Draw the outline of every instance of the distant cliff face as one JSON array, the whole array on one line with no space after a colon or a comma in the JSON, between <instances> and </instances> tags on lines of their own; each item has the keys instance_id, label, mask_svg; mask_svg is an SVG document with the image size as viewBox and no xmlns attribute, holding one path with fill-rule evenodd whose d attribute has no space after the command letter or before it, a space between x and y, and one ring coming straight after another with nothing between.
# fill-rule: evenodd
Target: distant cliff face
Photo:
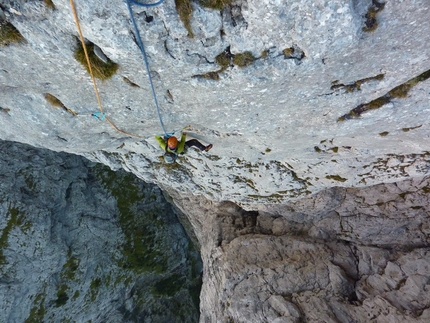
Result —
<instances>
[{"instance_id":1,"label":"distant cliff face","mask_svg":"<svg viewBox=\"0 0 430 323\"><path fill-rule=\"evenodd\" d=\"M88 73L79 61L82 54L76 39L77 33L69 1L4 1L0 1L2 30L18 30L21 36L17 42L0 47L0 75L1 85L0 138L82 155L116 169L125 169L167 191L187 215L201 244L205 270L202 304L203 321L241 321L242 315L252 321L271 320L285 321L316 320L331 307L334 316L346 320L360 310L359 317L380 320L374 311L350 307L371 294L389 318L391 305L408 318L425 319L424 303L411 309L406 300L399 304L383 293L402 291L416 280L419 271L405 271L399 259L413 255L401 248L427 247L426 216L397 228L399 206L407 214L424 211L422 202L409 203L410 192L420 192L419 200L427 201L427 184L418 184L429 176L430 156L428 113L430 65L430 9L427 0L384 1L380 0L353 0L279 1L273 0L197 1L191 2L166 0L162 5L149 9L133 6L134 14L144 42L163 120L167 130L178 132L185 127L189 135L215 145L211 151L204 153L191 149L173 165L166 165L161 158L162 152L152 136L162 133L141 56L125 3L110 0L98 2L76 0L76 7L91 56L112 76L98 83L104 113L119 129L140 137L129 136L90 115L99 110ZM254 273L276 261L273 252L285 245L293 245L279 253L301 264L323 261L313 274L298 265L288 273L281 263L263 278L271 282L286 277L282 288L270 283L271 290L242 292L231 279L242 280L241 272ZM372 285L373 275L387 282L384 273L392 256L403 272L400 281L390 281L386 287ZM245 249L248 234L268 235L269 242L261 242L262 236L250 237L255 245L256 259L238 253ZM388 218L397 238L389 231L374 232ZM360 268L353 270L337 258L342 255ZM232 232L228 238L211 227L211 223ZM271 232L261 222L266 213L270 219ZM319 289L328 291L320 297L328 302L317 303ZM242 287L249 290L258 283L250 280ZM314 304L318 312L309 312L305 304ZM417 228L423 233L413 237L408 234ZM349 189L354 192L352 200L345 198ZM226 238L231 245L220 250ZM372 259L381 256L376 268ZM386 192L395 192L391 198L385 198ZM372 194L364 200L360 192ZM215 1L217 9L206 7ZM229 257L238 258L237 267ZM266 291L277 297L267 299ZM177 10L180 3L191 4ZM408 300L419 297L408 293ZM335 302L350 302L343 307ZM246 233L237 239L237 231ZM292 277L302 282L296 286ZM300 213L295 209L304 203Z\"/></svg>"},{"instance_id":2,"label":"distant cliff face","mask_svg":"<svg viewBox=\"0 0 430 323\"><path fill-rule=\"evenodd\" d=\"M430 321L430 299L427 291L429 287L430 249L430 177L362 188L331 188L292 203L260 205L258 210L246 211L231 202L211 203L201 197L189 196L176 196L178 207L188 212L202 245L202 254L204 270L204 281L201 297L201 322L295 322L423 322Z\"/></svg>"},{"instance_id":3,"label":"distant cliff face","mask_svg":"<svg viewBox=\"0 0 430 323\"><path fill-rule=\"evenodd\" d=\"M201 261L170 206L156 186L144 183L133 176L122 171L115 173L104 166L91 163L78 156L32 148L26 145L1 141L0 172L0 322L10 323L51 322L143 322L149 320L153 322L197 322L199 315L198 305L201 282Z\"/></svg>"}]
</instances>

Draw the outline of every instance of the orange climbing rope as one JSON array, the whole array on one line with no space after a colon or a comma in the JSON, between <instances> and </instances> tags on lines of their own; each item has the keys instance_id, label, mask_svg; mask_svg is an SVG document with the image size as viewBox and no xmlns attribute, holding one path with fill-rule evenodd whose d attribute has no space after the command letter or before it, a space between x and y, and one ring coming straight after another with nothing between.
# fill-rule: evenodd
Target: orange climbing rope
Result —
<instances>
[{"instance_id":1,"label":"orange climbing rope","mask_svg":"<svg viewBox=\"0 0 430 323\"><path fill-rule=\"evenodd\" d=\"M81 43L84 51L85 56L88 66L88 70L89 70L96 96L99 107L101 113L103 113L103 109L99 93L93 72L88 53L87 49L83 35L80 25L79 19L76 10L74 0L70 0L70 3L74 17L75 23L77 27L80 38ZM106 121L108 121L115 130L121 133L129 136L138 138L142 138L141 136L135 135L124 131L120 129L107 117L106 116Z\"/></svg>"}]
</instances>

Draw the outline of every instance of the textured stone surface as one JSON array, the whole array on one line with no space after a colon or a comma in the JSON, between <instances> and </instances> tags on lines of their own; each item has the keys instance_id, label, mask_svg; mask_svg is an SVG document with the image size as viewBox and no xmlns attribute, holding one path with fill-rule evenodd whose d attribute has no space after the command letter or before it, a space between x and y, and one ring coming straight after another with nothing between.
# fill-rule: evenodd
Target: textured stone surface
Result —
<instances>
[{"instance_id":1,"label":"textured stone surface","mask_svg":"<svg viewBox=\"0 0 430 323\"><path fill-rule=\"evenodd\" d=\"M204 265L204 282L201 298L202 322L427 322L430 317L430 305L428 296L430 236L428 231L430 178L419 179L357 189L335 188L322 191L318 194L286 205L261 205L260 210L246 211L230 202L215 204L200 198L180 196L175 199L180 208L187 211L201 242Z\"/></svg>"},{"instance_id":2,"label":"textured stone surface","mask_svg":"<svg viewBox=\"0 0 430 323\"><path fill-rule=\"evenodd\" d=\"M168 131L186 129L190 135L215 145L208 154L190 150L173 165L165 165L153 136L161 132L140 54L135 44L126 6L115 1L75 1L85 37L120 65L117 74L98 85L105 111L118 127L143 138L128 137L115 131L109 124L89 116L98 109L88 74L73 57L76 32L68 0L54 0L55 10L48 9L41 1L2 1L1 5L6 19L15 25L28 42L0 48L1 138L80 154L116 169L126 169L142 179L159 185L171 195L175 204L186 214L200 244L204 266L204 283L201 298L201 322L429 322L426 269L428 242L428 177L430 169L428 107L429 98L430 42L429 2L424 0L383 1L359 0L318 0L312 1L236 0L222 11L203 8L194 2L191 23L194 38L190 38L175 9L175 1L168 0L161 6L149 9L134 7L138 24L145 43L164 122ZM220 70L215 58L226 50L229 56L250 51L257 60L245 68L231 64L213 80L202 75ZM52 93L79 116L74 116L45 102L44 93ZM376 27L373 32L364 32L362 27Z\"/></svg>"},{"instance_id":3,"label":"textured stone surface","mask_svg":"<svg viewBox=\"0 0 430 323\"><path fill-rule=\"evenodd\" d=\"M197 322L198 318L199 272L199 259L171 209L156 186L143 183L130 174L124 172L114 173L106 167L91 163L78 156L31 148L26 145L1 141L0 145L2 153L0 157L1 180L0 185L0 322L6 323L71 321L76 322Z\"/></svg>"},{"instance_id":4,"label":"textured stone surface","mask_svg":"<svg viewBox=\"0 0 430 323\"><path fill-rule=\"evenodd\" d=\"M0 48L0 78L2 95L1 138L81 154L95 154L93 158L130 169L138 176L162 185L175 185L179 191L201 193L214 200L232 200L244 204L284 201L331 186L364 186L428 174L428 116L429 80L418 82L404 98L394 98L378 109L364 113L360 118L338 122L339 118L358 106L382 96L394 88L430 69L430 27L428 2L423 0L389 1L377 14L378 27L371 34L362 31L371 1L320 0L316 1L235 1L222 12L193 5L194 11L191 21L194 37L189 39L172 0L150 9L134 6L135 14L146 47L164 122L168 131L179 130L191 124L190 134L215 145L209 155L192 152L179 161L182 172L167 176L160 168L158 146L151 136L161 132L142 59L133 38L133 32L125 4L114 1L75 1L86 39L99 46L108 57L119 64L119 70L111 79L98 83L104 110L120 129L141 136L141 140L118 133L108 124L89 116L98 109L88 74L73 57L77 34L69 1L54 1L56 10L49 9L42 1L3 1L2 7L6 17L26 38L27 43ZM228 47L233 55L249 51L258 59L248 67L231 66L221 73L219 82L192 77L220 69L214 58ZM46 102L43 93L51 93L79 116L75 116ZM304 52L304 57L286 56L283 51L289 48ZM116 154L109 162L99 154ZM126 159L127 154L137 154L132 161ZM124 77L138 86L130 86Z\"/></svg>"}]
</instances>

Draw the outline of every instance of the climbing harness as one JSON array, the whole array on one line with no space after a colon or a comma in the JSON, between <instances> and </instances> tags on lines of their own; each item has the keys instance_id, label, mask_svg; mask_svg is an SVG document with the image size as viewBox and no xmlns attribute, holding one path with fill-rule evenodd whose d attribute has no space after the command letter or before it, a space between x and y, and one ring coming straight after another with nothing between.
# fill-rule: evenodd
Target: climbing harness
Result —
<instances>
[{"instance_id":1,"label":"climbing harness","mask_svg":"<svg viewBox=\"0 0 430 323\"><path fill-rule=\"evenodd\" d=\"M91 115L95 116L98 120L105 120L110 123L113 128L117 131L121 133L129 136L138 138L142 138L141 136L135 135L124 131L120 129L107 117L103 111L103 109L99 93L93 72L88 53L87 49L83 35L80 25L79 19L76 10L74 0L70 0L70 3L72 10L74 18L78 31L80 39L84 52L90 74L95 92L100 111Z\"/></svg>"},{"instance_id":2,"label":"climbing harness","mask_svg":"<svg viewBox=\"0 0 430 323\"><path fill-rule=\"evenodd\" d=\"M145 7L149 7L156 6L162 3L165 0L159 0L158 2L150 4L145 4L138 2L135 0L126 0L127 5L129 13L135 32L135 36L143 58L147 72L150 85L151 86L152 94L156 108L159 120L165 136L170 135L166 131L162 119L157 98L154 87L149 67L147 56L145 50L136 22L134 18L133 11L131 5L131 3L141 6Z\"/></svg>"},{"instance_id":3,"label":"climbing harness","mask_svg":"<svg viewBox=\"0 0 430 323\"><path fill-rule=\"evenodd\" d=\"M163 156L165 162L168 163L174 163L176 160L178 156L177 154L173 152L169 152L167 149L167 145L166 144L165 152Z\"/></svg>"}]
</instances>

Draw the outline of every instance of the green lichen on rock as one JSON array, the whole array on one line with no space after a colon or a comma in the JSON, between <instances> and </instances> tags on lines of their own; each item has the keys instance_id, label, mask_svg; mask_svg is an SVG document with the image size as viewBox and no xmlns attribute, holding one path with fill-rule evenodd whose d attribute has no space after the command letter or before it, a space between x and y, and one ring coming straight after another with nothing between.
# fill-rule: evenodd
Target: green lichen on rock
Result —
<instances>
[{"instance_id":1,"label":"green lichen on rock","mask_svg":"<svg viewBox=\"0 0 430 323\"><path fill-rule=\"evenodd\" d=\"M65 111L75 116L76 116L79 114L74 111L68 108L55 96L49 93L44 93L44 97L48 103L55 107L59 107L63 109Z\"/></svg>"},{"instance_id":2,"label":"green lichen on rock","mask_svg":"<svg viewBox=\"0 0 430 323\"><path fill-rule=\"evenodd\" d=\"M403 133L404 132L408 132L412 130L420 128L422 125L418 125L420 126L410 127L408 127L402 128Z\"/></svg>"},{"instance_id":3,"label":"green lichen on rock","mask_svg":"<svg viewBox=\"0 0 430 323\"><path fill-rule=\"evenodd\" d=\"M119 264L122 268L130 270L137 273L147 272L164 273L167 269L167 260L166 255L160 248L162 240L158 233L159 229L163 224L158 215L157 205L154 205L153 210L140 212L138 217L138 204L143 202L146 198L138 183L140 181L132 174L126 174L121 178L121 182L118 182L118 178L112 170L100 166L95 169L97 175L105 187L117 200L118 215L119 223L124 233L125 238L122 249L123 258L119 260Z\"/></svg>"},{"instance_id":4,"label":"green lichen on rock","mask_svg":"<svg viewBox=\"0 0 430 323\"><path fill-rule=\"evenodd\" d=\"M49 8L51 9L55 9L55 5L52 0L44 0L45 5Z\"/></svg>"},{"instance_id":5,"label":"green lichen on rock","mask_svg":"<svg viewBox=\"0 0 430 323\"><path fill-rule=\"evenodd\" d=\"M343 182L347 181L347 179L342 177L338 175L327 175L326 178L332 180Z\"/></svg>"},{"instance_id":6,"label":"green lichen on rock","mask_svg":"<svg viewBox=\"0 0 430 323\"><path fill-rule=\"evenodd\" d=\"M175 0L175 6L178 13L181 21L183 22L184 26L187 31L190 38L193 38L194 36L191 25L191 19L193 11L192 4L192 0ZM231 4L232 0L198 0L197 3L202 6L208 8L218 10L222 10L227 6Z\"/></svg>"},{"instance_id":7,"label":"green lichen on rock","mask_svg":"<svg viewBox=\"0 0 430 323\"><path fill-rule=\"evenodd\" d=\"M404 83L394 88L390 91L388 93L391 97L396 98L403 98L407 97L409 91L416 85L420 82L427 80L430 76L430 70L427 70L421 74L416 77L411 79Z\"/></svg>"},{"instance_id":8,"label":"green lichen on rock","mask_svg":"<svg viewBox=\"0 0 430 323\"><path fill-rule=\"evenodd\" d=\"M383 137L384 137L388 135L390 133L386 131L379 133L379 135Z\"/></svg>"},{"instance_id":9,"label":"green lichen on rock","mask_svg":"<svg viewBox=\"0 0 430 323\"><path fill-rule=\"evenodd\" d=\"M57 298L54 302L56 307L60 307L66 304L69 299L67 292L68 286L65 284L61 284L57 292Z\"/></svg>"},{"instance_id":10,"label":"green lichen on rock","mask_svg":"<svg viewBox=\"0 0 430 323\"><path fill-rule=\"evenodd\" d=\"M25 42L25 40L21 33L16 29L14 25L7 21L4 21L0 20L0 46L7 46L14 43L21 43Z\"/></svg>"},{"instance_id":11,"label":"green lichen on rock","mask_svg":"<svg viewBox=\"0 0 430 323\"><path fill-rule=\"evenodd\" d=\"M88 54L89 60L94 77L104 80L111 78L117 71L119 65L107 58L107 62L102 61L94 52L95 44L88 42L86 45L87 52ZM79 40L77 40L76 49L75 47L74 55L75 59L83 65L90 74L90 69L87 62L83 46Z\"/></svg>"},{"instance_id":12,"label":"green lichen on rock","mask_svg":"<svg viewBox=\"0 0 430 323\"><path fill-rule=\"evenodd\" d=\"M1 231L0 240L0 265L3 265L7 263L6 258L4 254L4 250L9 246L9 241L8 243L9 236L13 229L18 228L24 233L32 227L30 222L26 221L24 214L20 212L17 207L10 206L7 213L6 218L10 218L7 222L6 227ZM2 271L0 269L0 274Z\"/></svg>"},{"instance_id":13,"label":"green lichen on rock","mask_svg":"<svg viewBox=\"0 0 430 323\"><path fill-rule=\"evenodd\" d=\"M238 66L240 67L244 67L249 66L254 62L255 58L252 54L251 52L245 52L243 53L235 54L233 58L233 64Z\"/></svg>"},{"instance_id":14,"label":"green lichen on rock","mask_svg":"<svg viewBox=\"0 0 430 323\"><path fill-rule=\"evenodd\" d=\"M235 54L230 53L230 47L227 47L225 50L216 56L215 61L220 67L218 70L210 72L203 74L194 75L191 77L195 78L215 80L218 81L220 78L219 74L225 71L229 67L235 65L239 67L245 67L250 65L254 62L256 58L252 54L251 52L247 52Z\"/></svg>"},{"instance_id":15,"label":"green lichen on rock","mask_svg":"<svg viewBox=\"0 0 430 323\"><path fill-rule=\"evenodd\" d=\"M133 82L128 78L127 77L123 77L123 81L132 87L140 88L141 87L137 84Z\"/></svg>"},{"instance_id":16,"label":"green lichen on rock","mask_svg":"<svg viewBox=\"0 0 430 323\"><path fill-rule=\"evenodd\" d=\"M384 74L378 74L378 75L366 78L361 79L351 83L345 84L339 83L338 79L332 82L331 90L341 89L345 90L346 93L350 93L358 91L360 91L363 84L376 80L376 81L380 81L384 78Z\"/></svg>"},{"instance_id":17,"label":"green lichen on rock","mask_svg":"<svg viewBox=\"0 0 430 323\"><path fill-rule=\"evenodd\" d=\"M339 147L333 147L328 150L330 150L334 152L334 153L338 153Z\"/></svg>"},{"instance_id":18,"label":"green lichen on rock","mask_svg":"<svg viewBox=\"0 0 430 323\"><path fill-rule=\"evenodd\" d=\"M169 277L163 279L154 284L152 288L152 292L154 296L163 296L172 297L178 292L182 289L185 283L185 279L179 275L178 274L174 274Z\"/></svg>"},{"instance_id":19,"label":"green lichen on rock","mask_svg":"<svg viewBox=\"0 0 430 323\"><path fill-rule=\"evenodd\" d=\"M191 26L191 22L190 22L193 10L191 4L191 0L175 0L175 6L180 18L183 23L185 28L188 32L188 36L191 38L195 37L194 36Z\"/></svg>"},{"instance_id":20,"label":"green lichen on rock","mask_svg":"<svg viewBox=\"0 0 430 323\"><path fill-rule=\"evenodd\" d=\"M377 15L378 13L384 9L385 3L381 3L377 0L372 0L372 3L367 12L365 15L366 20L364 21L365 26L361 29L365 32L372 32L376 30L378 26Z\"/></svg>"},{"instance_id":21,"label":"green lichen on rock","mask_svg":"<svg viewBox=\"0 0 430 323\"><path fill-rule=\"evenodd\" d=\"M269 56L269 50L266 50L262 51L260 58L265 59Z\"/></svg>"},{"instance_id":22,"label":"green lichen on rock","mask_svg":"<svg viewBox=\"0 0 430 323\"><path fill-rule=\"evenodd\" d=\"M221 67L221 70L218 72L221 72L225 70L230 66L232 59L233 55L230 52L229 48L226 49L226 50L216 56L215 60L217 64Z\"/></svg>"},{"instance_id":23,"label":"green lichen on rock","mask_svg":"<svg viewBox=\"0 0 430 323\"><path fill-rule=\"evenodd\" d=\"M346 114L337 119L338 121L342 121L354 118L358 118L364 113L370 110L378 109L390 102L396 98L403 98L407 97L408 91L419 83L424 81L430 78L430 70L427 70L419 75L394 88L382 96L367 103L361 104L356 107Z\"/></svg>"},{"instance_id":24,"label":"green lichen on rock","mask_svg":"<svg viewBox=\"0 0 430 323\"><path fill-rule=\"evenodd\" d=\"M199 74L191 76L194 78L201 79L202 79L218 81L220 79L219 72L220 71L216 71L212 72L210 72L203 74Z\"/></svg>"},{"instance_id":25,"label":"green lichen on rock","mask_svg":"<svg viewBox=\"0 0 430 323\"><path fill-rule=\"evenodd\" d=\"M80 263L80 259L76 257L71 255L71 250L69 250L68 254L68 258L65 264L63 265L61 275L60 275L62 279L69 280L75 280L76 276L76 272L79 267Z\"/></svg>"},{"instance_id":26,"label":"green lichen on rock","mask_svg":"<svg viewBox=\"0 0 430 323\"><path fill-rule=\"evenodd\" d=\"M30 313L28 317L25 321L25 323L36 323L45 322L44 317L46 313L46 310L44 305L46 296L46 294L42 293L44 294L38 294L35 299L33 305L33 306L30 311Z\"/></svg>"},{"instance_id":27,"label":"green lichen on rock","mask_svg":"<svg viewBox=\"0 0 430 323\"><path fill-rule=\"evenodd\" d=\"M294 53L294 48L292 47L288 47L290 48L285 48L282 52L286 59L287 58L291 58Z\"/></svg>"},{"instance_id":28,"label":"green lichen on rock","mask_svg":"<svg viewBox=\"0 0 430 323\"><path fill-rule=\"evenodd\" d=\"M100 277L96 277L98 278L92 280L90 286L91 302L93 302L95 301L97 296L99 293L99 291L102 281Z\"/></svg>"},{"instance_id":29,"label":"green lichen on rock","mask_svg":"<svg viewBox=\"0 0 430 323\"><path fill-rule=\"evenodd\" d=\"M232 0L198 0L198 2L201 6L217 10L221 10L225 8L232 3Z\"/></svg>"}]
</instances>

